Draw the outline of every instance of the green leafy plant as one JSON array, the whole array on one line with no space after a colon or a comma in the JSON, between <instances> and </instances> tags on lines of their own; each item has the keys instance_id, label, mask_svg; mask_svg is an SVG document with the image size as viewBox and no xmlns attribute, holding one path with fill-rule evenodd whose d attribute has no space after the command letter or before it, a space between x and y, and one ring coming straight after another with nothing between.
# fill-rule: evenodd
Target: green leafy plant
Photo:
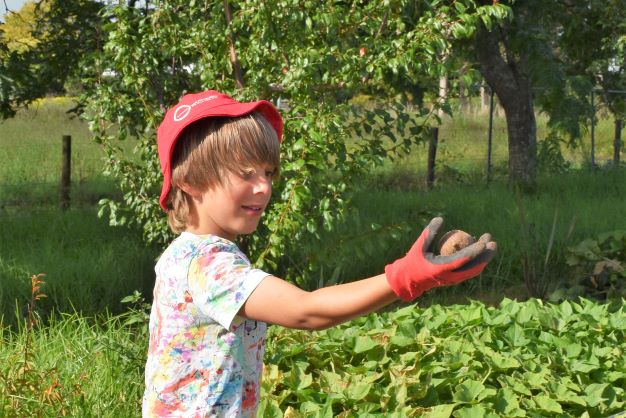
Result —
<instances>
[{"instance_id":1,"label":"green leafy plant","mask_svg":"<svg viewBox=\"0 0 626 418\"><path fill-rule=\"evenodd\" d=\"M375 314L332 329L315 333L272 328L268 343L259 417L341 417L364 416L378 417L565 416L605 416L622 411L626 403L626 299L615 307L584 299L556 304L545 304L536 299L520 302L504 299L499 308L488 307L478 302L463 306L417 308L413 306L382 314Z\"/></svg>"},{"instance_id":2,"label":"green leafy plant","mask_svg":"<svg viewBox=\"0 0 626 418\"><path fill-rule=\"evenodd\" d=\"M626 296L626 231L617 230L600 234L593 238L587 239L567 249L566 262L572 269L572 280L557 292L552 295L552 299L582 295L602 300L618 299Z\"/></svg>"},{"instance_id":3,"label":"green leafy plant","mask_svg":"<svg viewBox=\"0 0 626 418\"><path fill-rule=\"evenodd\" d=\"M554 284L549 280L555 275L554 266L560 265L558 259L563 257L563 252L556 238L556 233L558 222L558 210L555 209L550 232L548 237L543 236L529 218L521 192L516 189L516 198L520 229L519 251L523 278L528 294L532 297L545 298ZM568 242L573 232L575 225L575 219L572 220L562 242Z\"/></svg>"},{"instance_id":4,"label":"green leafy plant","mask_svg":"<svg viewBox=\"0 0 626 418\"><path fill-rule=\"evenodd\" d=\"M556 132L552 131L548 136L537 144L537 160L539 171L547 173L558 174L567 171L570 167L570 163L565 159L561 150L561 147L567 145L565 140L559 137Z\"/></svg>"}]
</instances>

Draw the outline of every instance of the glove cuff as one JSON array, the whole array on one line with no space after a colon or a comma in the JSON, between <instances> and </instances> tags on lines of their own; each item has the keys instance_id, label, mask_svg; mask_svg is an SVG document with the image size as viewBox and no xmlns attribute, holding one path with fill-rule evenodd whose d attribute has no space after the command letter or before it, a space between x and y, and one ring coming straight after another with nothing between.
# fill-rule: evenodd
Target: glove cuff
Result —
<instances>
[{"instance_id":1,"label":"glove cuff","mask_svg":"<svg viewBox=\"0 0 626 418\"><path fill-rule=\"evenodd\" d=\"M391 288L398 297L403 300L408 302L418 297L428 290L435 287L442 285L437 279L425 276L417 277L414 266L405 266L410 263L404 263L402 258L392 263L385 266L385 274L388 282Z\"/></svg>"}]
</instances>

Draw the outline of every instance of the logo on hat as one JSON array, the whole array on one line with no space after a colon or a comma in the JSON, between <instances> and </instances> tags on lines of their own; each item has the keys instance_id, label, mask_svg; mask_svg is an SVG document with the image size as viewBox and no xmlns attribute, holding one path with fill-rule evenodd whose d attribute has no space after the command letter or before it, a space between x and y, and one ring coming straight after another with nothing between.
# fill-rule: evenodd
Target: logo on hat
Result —
<instances>
[{"instance_id":1,"label":"logo on hat","mask_svg":"<svg viewBox=\"0 0 626 418\"><path fill-rule=\"evenodd\" d=\"M191 110L191 106L187 105L181 105L176 109L174 113L173 118L175 122L178 122L182 120L188 116Z\"/></svg>"},{"instance_id":2,"label":"logo on hat","mask_svg":"<svg viewBox=\"0 0 626 418\"><path fill-rule=\"evenodd\" d=\"M210 96L197 100L190 105L180 105L174 112L173 118L176 123L184 119L188 116L192 109L194 107L202 103L216 99L219 96L215 95Z\"/></svg>"}]
</instances>

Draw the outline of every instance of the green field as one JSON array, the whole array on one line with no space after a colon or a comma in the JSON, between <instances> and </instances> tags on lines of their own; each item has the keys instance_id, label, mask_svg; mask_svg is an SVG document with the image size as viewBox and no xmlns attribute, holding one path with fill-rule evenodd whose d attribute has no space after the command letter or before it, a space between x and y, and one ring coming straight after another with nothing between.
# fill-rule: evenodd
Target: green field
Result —
<instances>
[{"instance_id":1,"label":"green field","mask_svg":"<svg viewBox=\"0 0 626 418\"><path fill-rule=\"evenodd\" d=\"M331 272L334 280L348 281L380 272L385 264L403 253L432 216L443 215L448 229L459 228L476 235L488 230L500 244L499 256L481 278L453 288L438 290L422 300L461 301L466 296L497 302L502 296L525 298L529 295L522 268L522 261L534 263L536 281L543 281L554 287L574 279L563 260L568 247L604 232L622 229L626 211L622 198L626 191L625 170L603 168L592 172L584 169L589 153L585 146L574 150L562 150L575 169L556 175L549 173L540 175L538 193L525 196L510 189L503 174L506 170L505 124L498 112L494 121L493 156L493 182L486 184L487 114L474 113L445 119L441 127L435 189L425 188L426 145L416 145L407 157L387 163L367 178L360 179L352 205L360 214L348 217L346 223L323 237L323 242L302 243L302 254L292 254L295 261L304 263L308 254L317 254L324 262L319 269L320 281L315 276L306 283L311 286L329 281L321 275ZM28 291L24 284L32 274L46 273L49 299L40 306L45 311L97 313L107 308L114 313L121 312L120 298L137 290L149 297L152 284L152 266L159 252L158 248L144 247L139 231L108 227L105 220L95 217L99 198L118 195L115 184L103 174L102 148L91 140L86 125L66 112L74 105L67 99L47 99L0 123L0 145L9 152L0 155L0 262L2 314L11 319L16 308L23 309ZM72 135L72 208L66 213L57 210L61 157L61 135ZM597 131L596 160L601 161L611 154L610 120L602 119ZM545 135L545 118L539 117L539 135ZM368 232L371 224L380 225L382 233ZM399 238L383 233L387 230L399 232ZM131 152L132 140L120 145ZM339 248L329 255L327 248ZM543 265L547 254L551 262Z\"/></svg>"},{"instance_id":2,"label":"green field","mask_svg":"<svg viewBox=\"0 0 626 418\"><path fill-rule=\"evenodd\" d=\"M601 233L623 230L626 217L626 169L606 167L588 171L588 137L577 150L562 149L574 168L557 175L542 170L536 194L521 194L507 186L505 130L501 116L495 119L492 183L485 182L487 115L446 118L441 126L436 185L431 191L425 187L426 147L416 145L409 156L386 164L359 182L352 204L360 212L320 242L303 243L302 254L292 255L297 263L313 252L323 257L319 282L347 281L379 273L386 263L403 254L432 216L443 215L448 229L461 228L476 235L488 230L499 243L499 255L481 277L454 287L435 290L419 300L420 307L374 315L309 338L307 333L274 329L268 345L264 416L330 416L385 416L377 408L393 406L399 416L407 416L405 407L426 414L435 403L458 413L492 412L496 416L509 416L518 409L535 411L536 416L599 416L625 409L624 306L587 301L545 305L531 298L533 289L546 292L571 286L590 274L593 263L570 266L565 262L571 248L588 239L598 244ZM98 199L120 194L102 171L102 149L91 141L85 124L65 114L71 102L50 99L0 124L0 146L8 152L0 154L0 364L0 410L7 416L138 416L147 341L144 310L130 311L121 299L137 290L149 300L153 281L153 265L161 249L144 245L140 231L110 227L96 216ZM73 135L72 207L64 212L57 208L62 135ZM596 161L606 161L611 154L611 122L602 118L597 130ZM370 380L337 400L328 395L360 373ZM44 297L36 301L30 326L27 318L32 301L31 276L42 273ZM401 326L400 334L414 338L413 342L396 340L375 351L370 342L393 337L383 330ZM455 359L463 363L466 356L483 358L443 378L439 368ZM533 379L527 394L504 376L510 371L511 379ZM607 241L616 257L624 254L625 241ZM381 360L380 355L389 357L388 369L369 368L368 362ZM415 341L421 337L425 346L441 347L429 355ZM531 341L528 350L509 340L515 337ZM575 352L566 345L575 339L582 348ZM545 132L545 119L539 117L539 134ZM565 317L569 312L577 318L576 327ZM484 354L500 351L509 359ZM442 323L434 329L424 318ZM501 306L505 297L519 300ZM132 141L120 145L131 151ZM478 389L489 396L471 395ZM409 359L422 356L419 365ZM389 387L381 393L371 387ZM366 330L354 335L355 327ZM371 232L370 224L381 225Z\"/></svg>"}]
</instances>

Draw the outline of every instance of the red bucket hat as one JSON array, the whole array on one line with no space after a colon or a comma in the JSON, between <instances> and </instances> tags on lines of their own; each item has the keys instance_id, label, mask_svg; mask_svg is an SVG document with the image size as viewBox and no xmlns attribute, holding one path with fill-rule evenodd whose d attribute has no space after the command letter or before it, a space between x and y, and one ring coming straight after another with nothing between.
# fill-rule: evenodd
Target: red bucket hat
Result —
<instances>
[{"instance_id":1,"label":"red bucket hat","mask_svg":"<svg viewBox=\"0 0 626 418\"><path fill-rule=\"evenodd\" d=\"M283 124L279 112L269 101L239 102L225 94L212 90L204 92L184 95L178 104L168 110L157 132L157 141L158 153L163 175L163 184L159 202L161 207L167 211L165 203L171 186L171 159L175 145L182 131L190 124L204 118L213 117L238 117L257 111L263 115L275 130L279 141L282 141Z\"/></svg>"}]
</instances>

